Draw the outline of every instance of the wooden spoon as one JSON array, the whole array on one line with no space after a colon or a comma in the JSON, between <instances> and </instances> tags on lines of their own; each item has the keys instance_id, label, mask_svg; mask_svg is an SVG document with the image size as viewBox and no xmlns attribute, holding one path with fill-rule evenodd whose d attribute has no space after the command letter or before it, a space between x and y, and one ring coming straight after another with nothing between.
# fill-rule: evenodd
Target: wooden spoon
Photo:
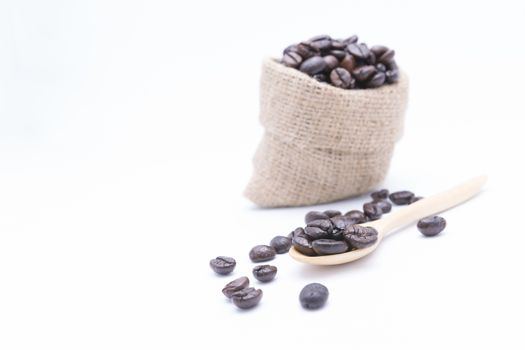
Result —
<instances>
[{"instance_id":1,"label":"wooden spoon","mask_svg":"<svg viewBox=\"0 0 525 350\"><path fill-rule=\"evenodd\" d=\"M392 233L397 228L405 226L425 217L433 215L451 208L460 204L466 201L475 195L480 191L487 180L487 176L480 176L471 179L459 185L441 193L422 199L407 206L389 215L383 219L366 223L361 225L375 228L378 232L378 239L375 244L367 248L354 250L346 253L320 256L307 256L300 253L292 247L289 252L290 256L296 260L305 263L317 265L334 265L347 263L361 258L373 252L385 237Z\"/></svg>"}]
</instances>

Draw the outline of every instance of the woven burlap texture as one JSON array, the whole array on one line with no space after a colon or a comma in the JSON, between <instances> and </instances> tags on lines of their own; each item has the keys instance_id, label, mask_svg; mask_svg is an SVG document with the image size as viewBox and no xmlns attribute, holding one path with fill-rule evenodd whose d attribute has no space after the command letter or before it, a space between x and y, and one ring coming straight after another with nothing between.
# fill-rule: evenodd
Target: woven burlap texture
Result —
<instances>
[{"instance_id":1,"label":"woven burlap texture","mask_svg":"<svg viewBox=\"0 0 525 350\"><path fill-rule=\"evenodd\" d=\"M254 172L245 192L246 197L258 205L264 207L302 206L334 201L361 194L374 188L382 182L388 170L395 143L402 135L404 115L408 96L408 78L402 73L398 82L375 89L357 90L345 90L321 83L294 69L286 67L271 58L263 61L260 85L260 119L265 131L254 158Z\"/></svg>"}]
</instances>

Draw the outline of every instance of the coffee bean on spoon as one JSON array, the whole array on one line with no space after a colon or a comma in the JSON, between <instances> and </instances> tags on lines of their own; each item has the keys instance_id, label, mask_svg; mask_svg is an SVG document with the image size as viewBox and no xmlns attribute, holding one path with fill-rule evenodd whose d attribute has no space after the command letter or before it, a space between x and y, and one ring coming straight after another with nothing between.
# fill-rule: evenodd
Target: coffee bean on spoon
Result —
<instances>
[{"instance_id":1,"label":"coffee bean on spoon","mask_svg":"<svg viewBox=\"0 0 525 350\"><path fill-rule=\"evenodd\" d=\"M213 271L221 275L226 275L230 273L235 269L236 263L235 259L230 257L224 256L218 256L217 258L210 260L209 264Z\"/></svg>"},{"instance_id":2,"label":"coffee bean on spoon","mask_svg":"<svg viewBox=\"0 0 525 350\"><path fill-rule=\"evenodd\" d=\"M346 252L349 248L348 244L344 241L331 239L320 239L312 242L312 247L315 252L319 255L329 255L342 253Z\"/></svg>"},{"instance_id":3,"label":"coffee bean on spoon","mask_svg":"<svg viewBox=\"0 0 525 350\"><path fill-rule=\"evenodd\" d=\"M367 221L366 216L364 213L358 210L352 210L344 214L347 218L348 217L353 220L356 221L357 224L361 223L365 223Z\"/></svg>"},{"instance_id":4,"label":"coffee bean on spoon","mask_svg":"<svg viewBox=\"0 0 525 350\"><path fill-rule=\"evenodd\" d=\"M257 289L249 287L251 288L246 288L236 292L232 294L232 300L234 304L238 307L242 309L248 309L252 308L258 304L262 298L263 293L261 289Z\"/></svg>"},{"instance_id":5,"label":"coffee bean on spoon","mask_svg":"<svg viewBox=\"0 0 525 350\"><path fill-rule=\"evenodd\" d=\"M232 294L238 291L248 287L249 283L249 281L248 277L243 276L243 277L238 278L228 283L222 290L222 292L226 297L231 298Z\"/></svg>"},{"instance_id":6,"label":"coffee bean on spoon","mask_svg":"<svg viewBox=\"0 0 525 350\"><path fill-rule=\"evenodd\" d=\"M411 200L414 196L414 193L410 191L398 191L390 194L389 197L390 201L397 205L402 205L409 204Z\"/></svg>"},{"instance_id":7,"label":"coffee bean on spoon","mask_svg":"<svg viewBox=\"0 0 525 350\"><path fill-rule=\"evenodd\" d=\"M327 215L329 218L333 218L333 217L341 215L341 212L337 210L325 210L323 213Z\"/></svg>"},{"instance_id":8,"label":"coffee bean on spoon","mask_svg":"<svg viewBox=\"0 0 525 350\"><path fill-rule=\"evenodd\" d=\"M274 279L277 273L277 267L270 265L259 265L254 267L252 271L253 275L258 281L263 282L268 282Z\"/></svg>"},{"instance_id":9,"label":"coffee bean on spoon","mask_svg":"<svg viewBox=\"0 0 525 350\"><path fill-rule=\"evenodd\" d=\"M305 216L305 224L307 224L312 221L320 219L329 219L329 216L325 213L317 211L309 211Z\"/></svg>"},{"instance_id":10,"label":"coffee bean on spoon","mask_svg":"<svg viewBox=\"0 0 525 350\"><path fill-rule=\"evenodd\" d=\"M421 219L417 224L417 229L424 235L429 237L434 236L438 234L443 231L446 226L446 220L439 216L432 216Z\"/></svg>"},{"instance_id":11,"label":"coffee bean on spoon","mask_svg":"<svg viewBox=\"0 0 525 350\"><path fill-rule=\"evenodd\" d=\"M365 203L363 206L363 211L367 217L371 220L375 220L380 219L383 213L381 209L377 204L373 202L368 202L370 203Z\"/></svg>"},{"instance_id":12,"label":"coffee bean on spoon","mask_svg":"<svg viewBox=\"0 0 525 350\"><path fill-rule=\"evenodd\" d=\"M340 67L332 70L330 74L330 81L334 86L346 89L347 88L349 88L352 82L352 78L350 73L345 69Z\"/></svg>"},{"instance_id":13,"label":"coffee bean on spoon","mask_svg":"<svg viewBox=\"0 0 525 350\"><path fill-rule=\"evenodd\" d=\"M283 236L275 236L270 242L270 246L274 248L277 254L281 254L286 253L288 252L291 246L291 239L287 237Z\"/></svg>"},{"instance_id":14,"label":"coffee bean on spoon","mask_svg":"<svg viewBox=\"0 0 525 350\"><path fill-rule=\"evenodd\" d=\"M301 236L305 237L305 233L303 228L302 227L298 227L287 236L292 239L295 237Z\"/></svg>"},{"instance_id":15,"label":"coffee bean on spoon","mask_svg":"<svg viewBox=\"0 0 525 350\"><path fill-rule=\"evenodd\" d=\"M374 202L381 210L383 214L389 213L390 212L392 207L391 203L386 200L376 200L378 201L374 201Z\"/></svg>"},{"instance_id":16,"label":"coffee bean on spoon","mask_svg":"<svg viewBox=\"0 0 525 350\"><path fill-rule=\"evenodd\" d=\"M324 238L328 238L330 234L329 232L322 229L318 227L313 227L307 226L305 229L305 235L308 239L313 240Z\"/></svg>"},{"instance_id":17,"label":"coffee bean on spoon","mask_svg":"<svg viewBox=\"0 0 525 350\"><path fill-rule=\"evenodd\" d=\"M366 63L370 65L375 65L376 63L376 55L371 51L370 51L368 56L366 60Z\"/></svg>"},{"instance_id":18,"label":"coffee bean on spoon","mask_svg":"<svg viewBox=\"0 0 525 350\"><path fill-rule=\"evenodd\" d=\"M357 80L361 82L365 81L372 77L377 71L375 67L370 65L365 65L367 66L362 66L357 68L352 71L352 76Z\"/></svg>"},{"instance_id":19,"label":"coffee bean on spoon","mask_svg":"<svg viewBox=\"0 0 525 350\"><path fill-rule=\"evenodd\" d=\"M297 236L292 239L292 244L294 248L296 250L304 255L311 256L315 256L316 254L312 247L311 241L304 236Z\"/></svg>"},{"instance_id":20,"label":"coffee bean on spoon","mask_svg":"<svg viewBox=\"0 0 525 350\"><path fill-rule=\"evenodd\" d=\"M371 227L367 227L359 225L352 225L345 230L344 234L344 238L347 243L352 247L358 249L362 249L370 246L376 243L378 238L378 231Z\"/></svg>"},{"instance_id":21,"label":"coffee bean on spoon","mask_svg":"<svg viewBox=\"0 0 525 350\"><path fill-rule=\"evenodd\" d=\"M336 231L340 231L345 230L347 226L352 225L357 223L357 221L347 216L341 215L333 217L330 220L332 221L333 227L333 231L338 230Z\"/></svg>"},{"instance_id":22,"label":"coffee bean on spoon","mask_svg":"<svg viewBox=\"0 0 525 350\"><path fill-rule=\"evenodd\" d=\"M276 252L274 248L270 246L264 245L257 245L250 250L249 255L250 259L254 262L262 262L274 259L276 254Z\"/></svg>"}]
</instances>

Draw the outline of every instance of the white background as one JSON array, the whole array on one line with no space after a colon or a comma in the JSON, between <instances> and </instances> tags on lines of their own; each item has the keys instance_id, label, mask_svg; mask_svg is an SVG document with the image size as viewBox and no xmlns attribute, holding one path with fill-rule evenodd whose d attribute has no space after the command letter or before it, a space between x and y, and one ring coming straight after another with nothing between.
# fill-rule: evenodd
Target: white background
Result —
<instances>
[{"instance_id":1,"label":"white background","mask_svg":"<svg viewBox=\"0 0 525 350\"><path fill-rule=\"evenodd\" d=\"M0 349L189 349L202 348L235 349L344 347L352 349L523 348L524 298L523 170L524 128L524 6L522 1L286 1L4 1L0 2ZM277 280L261 287L265 295L257 309L240 312L221 295L222 286L235 277L252 274L248 250L298 226L308 208L260 210L241 196L251 172L251 157L263 132L258 122L258 82L261 59L278 55L285 46L322 32L341 38L356 33L368 44L385 44L397 50L397 61L411 77L411 92L404 139L399 143L385 185L392 190L409 189L424 197L480 173L490 175L485 191L469 203L444 214L449 224L444 234L433 239L425 239L411 226L388 238L372 256L350 265L327 268L304 266L282 255L273 262L279 269ZM309 282L323 282L331 292L327 307L314 313L303 310L298 303L299 290ZM236 257L238 265L232 277L216 277L207 262L218 254ZM360 207L366 197L313 207L348 210Z\"/></svg>"}]
</instances>

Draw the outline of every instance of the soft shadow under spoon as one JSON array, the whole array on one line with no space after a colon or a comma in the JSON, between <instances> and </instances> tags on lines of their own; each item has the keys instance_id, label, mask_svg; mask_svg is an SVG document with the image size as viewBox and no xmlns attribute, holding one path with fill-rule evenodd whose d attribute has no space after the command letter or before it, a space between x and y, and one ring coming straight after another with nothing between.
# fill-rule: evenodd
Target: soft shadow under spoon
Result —
<instances>
[{"instance_id":1,"label":"soft shadow under spoon","mask_svg":"<svg viewBox=\"0 0 525 350\"><path fill-rule=\"evenodd\" d=\"M366 223L362 225L375 228L378 232L378 239L375 244L367 248L354 250L346 253L320 256L307 256L300 253L292 247L289 252L290 256L296 260L304 263L318 265L334 265L347 263L361 258L373 252L385 237L392 233L395 229L412 223L427 216L433 215L451 208L460 204L471 198L480 191L487 180L487 176L480 176L471 179L444 192L427 197L411 204L387 216L386 218Z\"/></svg>"}]
</instances>

